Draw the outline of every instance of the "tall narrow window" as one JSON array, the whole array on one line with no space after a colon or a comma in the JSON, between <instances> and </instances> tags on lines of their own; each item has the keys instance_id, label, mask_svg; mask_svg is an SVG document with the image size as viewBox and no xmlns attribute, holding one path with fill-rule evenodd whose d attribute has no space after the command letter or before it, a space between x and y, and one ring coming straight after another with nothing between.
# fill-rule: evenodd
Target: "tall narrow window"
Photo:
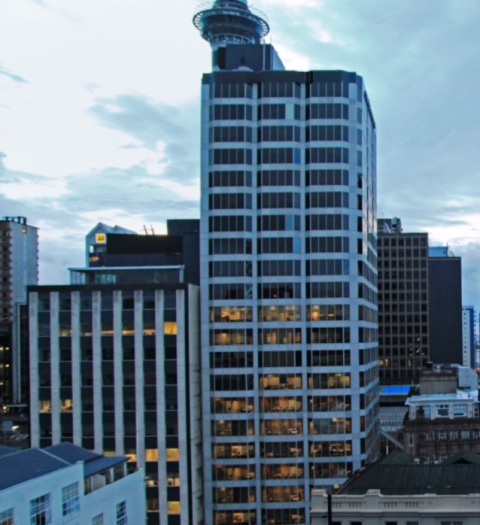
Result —
<instances>
[{"instance_id":1,"label":"tall narrow window","mask_svg":"<svg viewBox=\"0 0 480 525\"><path fill-rule=\"evenodd\" d=\"M7 510L0 512L0 525L14 525L14 509L12 508Z\"/></svg>"},{"instance_id":2,"label":"tall narrow window","mask_svg":"<svg viewBox=\"0 0 480 525\"><path fill-rule=\"evenodd\" d=\"M30 500L30 525L48 525L52 523L51 501L50 494L48 493L37 498Z\"/></svg>"},{"instance_id":3,"label":"tall narrow window","mask_svg":"<svg viewBox=\"0 0 480 525\"><path fill-rule=\"evenodd\" d=\"M127 525L128 522L127 517L126 501L123 501L117 504L117 516L116 525Z\"/></svg>"},{"instance_id":4,"label":"tall narrow window","mask_svg":"<svg viewBox=\"0 0 480 525\"><path fill-rule=\"evenodd\" d=\"M62 488L62 512L63 516L71 514L80 510L79 497L79 487L78 483L74 483L69 485Z\"/></svg>"}]
</instances>

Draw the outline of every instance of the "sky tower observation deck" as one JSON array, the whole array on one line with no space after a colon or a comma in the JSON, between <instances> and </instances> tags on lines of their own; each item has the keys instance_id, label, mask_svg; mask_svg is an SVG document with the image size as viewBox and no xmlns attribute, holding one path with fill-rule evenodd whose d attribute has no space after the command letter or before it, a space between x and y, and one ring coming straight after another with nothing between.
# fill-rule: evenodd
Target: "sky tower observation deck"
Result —
<instances>
[{"instance_id":1,"label":"sky tower observation deck","mask_svg":"<svg viewBox=\"0 0 480 525\"><path fill-rule=\"evenodd\" d=\"M194 15L193 22L196 27L200 32L203 38L209 42L214 50L218 45L231 44L259 44L269 31L269 26L261 13L248 7L246 0L216 0L211 4L201 6L201 10Z\"/></svg>"}]
</instances>

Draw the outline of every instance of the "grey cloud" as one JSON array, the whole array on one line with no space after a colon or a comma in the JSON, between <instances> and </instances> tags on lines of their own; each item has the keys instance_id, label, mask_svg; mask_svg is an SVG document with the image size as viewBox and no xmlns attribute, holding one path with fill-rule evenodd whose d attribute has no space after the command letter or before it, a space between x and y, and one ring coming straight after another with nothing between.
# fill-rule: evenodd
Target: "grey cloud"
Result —
<instances>
[{"instance_id":1,"label":"grey cloud","mask_svg":"<svg viewBox=\"0 0 480 525\"><path fill-rule=\"evenodd\" d=\"M99 120L104 125L110 128L125 132L140 141L146 148L155 149L158 142L164 140L169 136L180 136L184 130L177 122L179 113L176 109L166 105L157 104L146 97L135 95L120 95L112 99L99 98L96 103L88 109L89 113Z\"/></svg>"},{"instance_id":2,"label":"grey cloud","mask_svg":"<svg viewBox=\"0 0 480 525\"><path fill-rule=\"evenodd\" d=\"M3 75L18 83L28 83L28 81L19 75L16 74L1 66L0 67L0 75Z\"/></svg>"},{"instance_id":3,"label":"grey cloud","mask_svg":"<svg viewBox=\"0 0 480 525\"><path fill-rule=\"evenodd\" d=\"M137 140L146 148L155 151L160 141L164 146L164 156L161 160L165 163L165 170L161 177L177 181L191 181L199 176L199 160L200 154L198 134L200 118L199 101L185 105L180 108L154 102L147 97L140 95L123 94L110 99L104 98L97 99L95 104L89 108L88 112L106 127L126 133ZM135 144L128 143L123 148L134 148Z\"/></svg>"},{"instance_id":4,"label":"grey cloud","mask_svg":"<svg viewBox=\"0 0 480 525\"><path fill-rule=\"evenodd\" d=\"M70 176L68 186L71 193L63 198L62 203L74 211L85 212L108 209L121 209L132 215L143 215L148 214L149 220L160 222L173 215L179 210L195 212L198 217L198 204L197 200L182 199L175 193L163 187L159 183L163 177L149 173L144 167L137 165L124 169L112 167L86 174Z\"/></svg>"},{"instance_id":5,"label":"grey cloud","mask_svg":"<svg viewBox=\"0 0 480 525\"><path fill-rule=\"evenodd\" d=\"M7 157L7 156L4 152L0 151L0 175L2 175L2 173L5 173L6 167L3 159Z\"/></svg>"},{"instance_id":6,"label":"grey cloud","mask_svg":"<svg viewBox=\"0 0 480 525\"><path fill-rule=\"evenodd\" d=\"M126 217L123 227L132 227L128 222L128 216L140 218L148 225L152 224L156 228L168 218L195 218L199 216L199 205L196 199L183 198L176 193L161 186L162 175L149 172L144 166L134 165L124 169L113 167L67 176L66 183L68 192L60 196L25 200L9 198L0 193L0 209L3 215L18 215L27 217L30 224L40 227L40 274L42 283L63 283L68 281L67 267L84 265L84 236L99 220L108 222L110 210L120 210ZM26 182L40 184L48 184L48 179L40 175L9 170L4 160L6 155L0 151L0 184Z\"/></svg>"}]
</instances>

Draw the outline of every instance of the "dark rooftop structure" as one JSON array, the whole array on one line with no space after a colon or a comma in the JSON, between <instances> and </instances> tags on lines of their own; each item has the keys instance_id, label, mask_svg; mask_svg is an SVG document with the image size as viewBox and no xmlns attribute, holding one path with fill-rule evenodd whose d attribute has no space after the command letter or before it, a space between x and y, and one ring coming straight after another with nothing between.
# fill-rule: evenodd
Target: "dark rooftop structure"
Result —
<instances>
[{"instance_id":1,"label":"dark rooftop structure","mask_svg":"<svg viewBox=\"0 0 480 525\"><path fill-rule=\"evenodd\" d=\"M480 493L480 456L473 453L465 453L454 456L439 464L416 464L413 459L400 451L395 451L391 455L368 467L364 470L356 473L352 479L339 489L338 494L351 495L364 495L370 490L378 490L384 495L408 495L413 494L460 495L476 493Z\"/></svg>"},{"instance_id":2,"label":"dark rooftop structure","mask_svg":"<svg viewBox=\"0 0 480 525\"><path fill-rule=\"evenodd\" d=\"M107 457L94 453L70 443L62 443L43 449L36 448L21 450L8 447L0 447L0 491L64 468L79 462L84 462L84 478L88 477L123 463L129 459L123 456Z\"/></svg>"},{"instance_id":3,"label":"dark rooftop structure","mask_svg":"<svg viewBox=\"0 0 480 525\"><path fill-rule=\"evenodd\" d=\"M141 275L142 269L151 273L155 267L183 267L184 281L194 284L199 284L199 219L175 219L167 221L167 234L156 235L145 229L146 235L138 235L118 226L111 228L100 222L86 237L88 256L88 269L85 269L85 284L90 283L105 284L104 277L97 277L103 273L104 268L112 270L106 274L113 276L116 272L118 283L126 279L120 276L122 269L137 269L133 276L129 273L129 279L138 282L145 281L145 276ZM153 277L154 282L161 282L160 277ZM95 274L96 269L100 270Z\"/></svg>"},{"instance_id":4,"label":"dark rooftop structure","mask_svg":"<svg viewBox=\"0 0 480 525\"><path fill-rule=\"evenodd\" d=\"M64 461L39 449L32 449L22 450L12 449L12 453L0 455L0 491L16 485L61 469L69 465Z\"/></svg>"}]
</instances>

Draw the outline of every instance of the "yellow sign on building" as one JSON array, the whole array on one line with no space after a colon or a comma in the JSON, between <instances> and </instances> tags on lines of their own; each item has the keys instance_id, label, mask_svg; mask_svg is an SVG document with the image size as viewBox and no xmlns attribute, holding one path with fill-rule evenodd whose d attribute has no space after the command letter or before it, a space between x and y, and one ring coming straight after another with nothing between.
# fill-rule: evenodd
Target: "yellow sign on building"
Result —
<instances>
[{"instance_id":1,"label":"yellow sign on building","mask_svg":"<svg viewBox=\"0 0 480 525\"><path fill-rule=\"evenodd\" d=\"M95 238L96 245L97 244L105 244L106 242L106 234L104 233L96 233Z\"/></svg>"}]
</instances>

